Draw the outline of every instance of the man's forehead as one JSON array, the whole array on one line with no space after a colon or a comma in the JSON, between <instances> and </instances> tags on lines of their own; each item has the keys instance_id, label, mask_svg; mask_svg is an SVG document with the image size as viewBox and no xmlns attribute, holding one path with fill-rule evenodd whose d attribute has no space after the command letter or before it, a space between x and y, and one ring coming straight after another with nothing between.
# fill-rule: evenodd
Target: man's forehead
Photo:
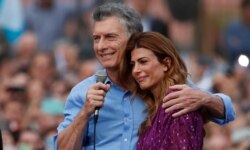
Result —
<instances>
[{"instance_id":1,"label":"man's forehead","mask_svg":"<svg viewBox=\"0 0 250 150\"><path fill-rule=\"evenodd\" d=\"M126 32L126 28L124 24L116 17L108 17L104 19L99 21L95 21L93 25L93 34L97 34L101 32L107 33L110 32L110 33L113 32Z\"/></svg>"}]
</instances>

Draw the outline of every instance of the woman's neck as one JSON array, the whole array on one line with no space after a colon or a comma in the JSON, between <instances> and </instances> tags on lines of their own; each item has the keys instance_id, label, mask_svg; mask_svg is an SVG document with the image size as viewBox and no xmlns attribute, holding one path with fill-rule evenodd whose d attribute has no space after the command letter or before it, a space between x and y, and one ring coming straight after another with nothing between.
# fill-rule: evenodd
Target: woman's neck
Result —
<instances>
[{"instance_id":1,"label":"woman's neck","mask_svg":"<svg viewBox=\"0 0 250 150\"><path fill-rule=\"evenodd\" d=\"M158 85L154 87L154 88L150 90L153 95L155 100L161 99L161 88L159 83Z\"/></svg>"}]
</instances>

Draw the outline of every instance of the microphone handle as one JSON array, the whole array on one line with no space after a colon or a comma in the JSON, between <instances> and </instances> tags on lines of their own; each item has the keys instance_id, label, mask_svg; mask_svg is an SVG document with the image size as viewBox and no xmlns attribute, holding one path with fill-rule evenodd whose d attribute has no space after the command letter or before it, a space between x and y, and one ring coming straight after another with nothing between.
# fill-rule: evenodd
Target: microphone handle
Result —
<instances>
[{"instance_id":1,"label":"microphone handle","mask_svg":"<svg viewBox=\"0 0 250 150\"><path fill-rule=\"evenodd\" d=\"M98 121L100 107L96 107L94 113L94 122L97 123L97 119Z\"/></svg>"},{"instance_id":2,"label":"microphone handle","mask_svg":"<svg viewBox=\"0 0 250 150\"><path fill-rule=\"evenodd\" d=\"M94 113L95 116L98 116L99 114L100 107L96 107Z\"/></svg>"}]
</instances>

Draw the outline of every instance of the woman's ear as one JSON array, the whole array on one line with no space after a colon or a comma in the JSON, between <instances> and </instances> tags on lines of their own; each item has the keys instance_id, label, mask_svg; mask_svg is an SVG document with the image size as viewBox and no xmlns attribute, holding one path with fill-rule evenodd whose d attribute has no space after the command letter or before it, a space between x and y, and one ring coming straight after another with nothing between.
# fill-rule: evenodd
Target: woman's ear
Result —
<instances>
[{"instance_id":1,"label":"woman's ear","mask_svg":"<svg viewBox=\"0 0 250 150\"><path fill-rule=\"evenodd\" d=\"M166 57L163 59L164 71L166 71L170 68L171 64L171 59L168 57Z\"/></svg>"}]
</instances>

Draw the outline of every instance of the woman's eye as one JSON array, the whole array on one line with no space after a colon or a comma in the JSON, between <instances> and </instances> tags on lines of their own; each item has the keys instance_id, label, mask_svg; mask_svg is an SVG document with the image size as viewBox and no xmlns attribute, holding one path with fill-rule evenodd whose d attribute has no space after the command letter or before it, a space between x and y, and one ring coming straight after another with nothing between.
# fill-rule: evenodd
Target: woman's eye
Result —
<instances>
[{"instance_id":1,"label":"woman's eye","mask_svg":"<svg viewBox=\"0 0 250 150\"><path fill-rule=\"evenodd\" d=\"M147 61L145 60L141 60L140 63L143 64L147 63Z\"/></svg>"}]
</instances>

